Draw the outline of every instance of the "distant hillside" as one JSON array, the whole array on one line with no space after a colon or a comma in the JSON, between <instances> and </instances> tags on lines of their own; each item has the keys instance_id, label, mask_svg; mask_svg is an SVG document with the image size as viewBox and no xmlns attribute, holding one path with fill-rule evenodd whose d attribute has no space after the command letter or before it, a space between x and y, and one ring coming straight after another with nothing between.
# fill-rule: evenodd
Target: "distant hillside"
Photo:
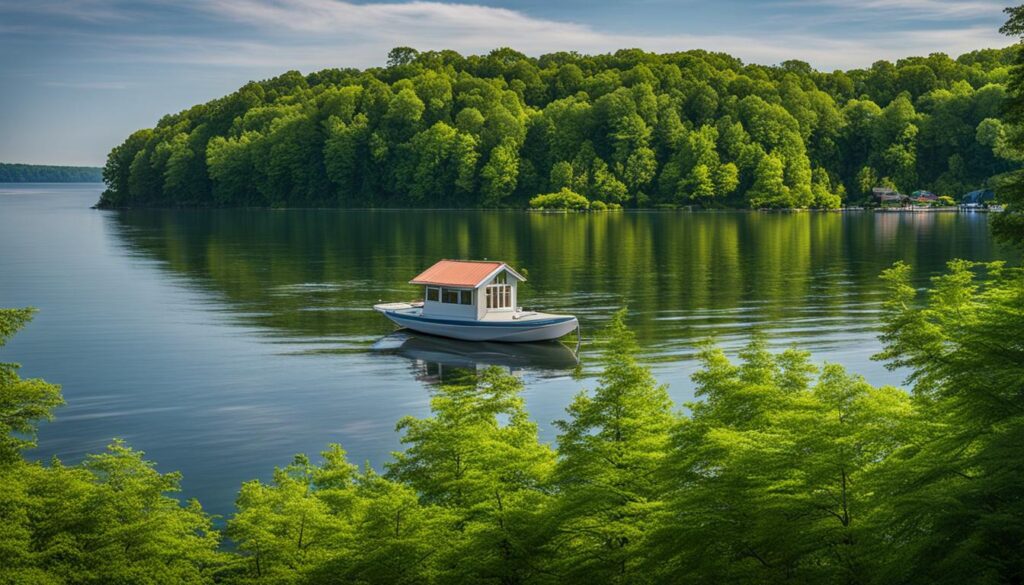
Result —
<instances>
[{"instance_id":1,"label":"distant hillside","mask_svg":"<svg viewBox=\"0 0 1024 585\"><path fill-rule=\"evenodd\" d=\"M102 182L102 168L95 167L37 165L6 163L0 163L0 183L10 182L17 183L27 183L60 182L64 183L77 182Z\"/></svg>"}]
</instances>

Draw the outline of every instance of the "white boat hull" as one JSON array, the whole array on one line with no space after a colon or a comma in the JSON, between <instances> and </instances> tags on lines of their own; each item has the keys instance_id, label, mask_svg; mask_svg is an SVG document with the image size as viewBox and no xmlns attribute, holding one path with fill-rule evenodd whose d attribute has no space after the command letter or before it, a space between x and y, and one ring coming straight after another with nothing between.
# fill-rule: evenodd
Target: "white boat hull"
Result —
<instances>
[{"instance_id":1,"label":"white boat hull","mask_svg":"<svg viewBox=\"0 0 1024 585\"><path fill-rule=\"evenodd\" d=\"M574 316L562 315L540 315L536 318L506 321L477 321L433 318L417 315L414 311L377 309L398 326L418 332L469 341L523 342L547 341L560 338L577 329L578 321Z\"/></svg>"}]
</instances>

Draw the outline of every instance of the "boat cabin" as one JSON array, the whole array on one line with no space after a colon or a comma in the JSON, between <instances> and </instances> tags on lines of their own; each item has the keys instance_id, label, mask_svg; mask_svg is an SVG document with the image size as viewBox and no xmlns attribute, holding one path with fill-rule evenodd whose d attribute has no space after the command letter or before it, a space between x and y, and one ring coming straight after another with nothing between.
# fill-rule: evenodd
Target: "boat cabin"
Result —
<instances>
[{"instance_id":1,"label":"boat cabin","mask_svg":"<svg viewBox=\"0 0 1024 585\"><path fill-rule=\"evenodd\" d=\"M490 314L496 317L501 313L514 313L517 308L517 285L527 279L503 262L485 261L441 260L414 278L410 283L424 286L422 316L429 317L482 320Z\"/></svg>"}]
</instances>

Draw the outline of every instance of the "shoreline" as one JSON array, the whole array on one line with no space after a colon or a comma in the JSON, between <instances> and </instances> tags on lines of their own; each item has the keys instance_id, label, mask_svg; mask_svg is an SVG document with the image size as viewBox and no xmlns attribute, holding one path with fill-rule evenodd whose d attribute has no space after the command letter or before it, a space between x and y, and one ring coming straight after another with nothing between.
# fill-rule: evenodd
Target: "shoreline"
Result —
<instances>
[{"instance_id":1,"label":"shoreline","mask_svg":"<svg viewBox=\"0 0 1024 585\"><path fill-rule=\"evenodd\" d=\"M625 208L610 210L536 209L524 208L478 208L456 207L346 207L324 206L269 207L265 206L186 206L178 205L126 206L114 207L91 205L91 209L103 211L160 210L205 211L240 210L253 211L259 210L280 212L291 211L308 211L411 212L488 212L544 214L590 214L597 215L621 213L849 213L854 212L885 213L998 213L1002 209L949 207L894 208L846 207L831 209L795 208L721 208L709 209L685 207L673 208Z\"/></svg>"}]
</instances>

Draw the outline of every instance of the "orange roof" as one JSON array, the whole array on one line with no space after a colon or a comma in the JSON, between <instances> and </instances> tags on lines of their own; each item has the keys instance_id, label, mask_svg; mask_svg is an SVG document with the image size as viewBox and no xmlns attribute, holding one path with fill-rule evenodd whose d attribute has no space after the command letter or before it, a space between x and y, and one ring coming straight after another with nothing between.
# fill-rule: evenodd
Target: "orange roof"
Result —
<instances>
[{"instance_id":1,"label":"orange roof","mask_svg":"<svg viewBox=\"0 0 1024 585\"><path fill-rule=\"evenodd\" d=\"M478 286L489 276L501 267L507 267L514 275L519 276L502 262L488 261L440 260L410 281L411 284L453 286L452 287L474 288Z\"/></svg>"}]
</instances>

